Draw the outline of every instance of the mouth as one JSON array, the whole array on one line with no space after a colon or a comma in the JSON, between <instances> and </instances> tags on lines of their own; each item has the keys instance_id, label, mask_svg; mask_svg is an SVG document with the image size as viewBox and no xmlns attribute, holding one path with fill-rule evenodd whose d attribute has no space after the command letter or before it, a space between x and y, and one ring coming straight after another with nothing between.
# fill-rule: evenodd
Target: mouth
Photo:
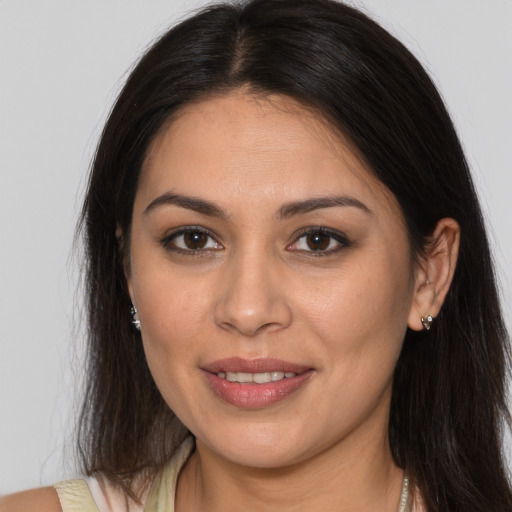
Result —
<instances>
[{"instance_id":1,"label":"mouth","mask_svg":"<svg viewBox=\"0 0 512 512\"><path fill-rule=\"evenodd\" d=\"M240 408L249 409L262 408L279 402L299 390L316 371L310 367L287 362L282 360L265 358L256 359L230 358L216 361L202 368L203 373L214 394L225 402Z\"/></svg>"},{"instance_id":2,"label":"mouth","mask_svg":"<svg viewBox=\"0 0 512 512\"><path fill-rule=\"evenodd\" d=\"M237 382L243 384L255 383L256 384L263 384L280 381L284 379L297 377L298 373L293 372L271 371L269 372L260 372L256 373L240 372L219 372L216 374L219 378L227 380L229 382Z\"/></svg>"}]
</instances>

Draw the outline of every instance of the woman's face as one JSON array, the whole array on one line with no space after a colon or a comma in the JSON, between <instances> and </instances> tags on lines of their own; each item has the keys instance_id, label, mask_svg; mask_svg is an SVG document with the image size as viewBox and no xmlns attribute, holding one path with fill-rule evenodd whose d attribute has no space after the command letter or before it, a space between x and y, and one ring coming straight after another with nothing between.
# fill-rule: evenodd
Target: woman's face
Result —
<instances>
[{"instance_id":1,"label":"woman's face","mask_svg":"<svg viewBox=\"0 0 512 512\"><path fill-rule=\"evenodd\" d=\"M151 372L167 404L207 449L237 463L257 467L278 467L307 459L335 446L355 446L373 439L385 444L392 377L410 315L414 296L414 270L404 222L396 199L367 169L351 148L316 116L285 97L258 98L239 92L186 105L152 145L141 176L134 206L128 284L140 317L143 343Z\"/></svg>"}]
</instances>

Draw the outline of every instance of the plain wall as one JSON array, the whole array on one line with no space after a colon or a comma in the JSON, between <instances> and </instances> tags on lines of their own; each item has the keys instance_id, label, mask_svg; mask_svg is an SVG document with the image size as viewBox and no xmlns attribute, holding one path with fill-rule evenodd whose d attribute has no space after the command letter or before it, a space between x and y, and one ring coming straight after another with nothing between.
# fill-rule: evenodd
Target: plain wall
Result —
<instances>
[{"instance_id":1,"label":"plain wall","mask_svg":"<svg viewBox=\"0 0 512 512\"><path fill-rule=\"evenodd\" d=\"M177 17L206 2L147 0L90 0L86 2L5 0L0 2L0 323L2 330L0 346L0 493L51 483L74 475L72 428L77 409L74 388L83 368L80 319L80 292L76 293L79 271L76 258L70 257L76 220L84 188L88 165L104 119L129 68L143 49ZM491 231L508 325L512 327L512 227L510 208L512 181L510 150L512 143L512 0L432 0L425 2L406 0L361 0L356 2L405 42L433 74L453 116L469 158Z\"/></svg>"}]
</instances>

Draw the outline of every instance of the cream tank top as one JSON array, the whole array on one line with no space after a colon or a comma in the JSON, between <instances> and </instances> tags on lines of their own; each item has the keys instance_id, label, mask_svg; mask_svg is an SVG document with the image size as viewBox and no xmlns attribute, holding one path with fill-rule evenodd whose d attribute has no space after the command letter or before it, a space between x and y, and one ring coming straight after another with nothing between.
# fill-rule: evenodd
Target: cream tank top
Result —
<instances>
[{"instance_id":1,"label":"cream tank top","mask_svg":"<svg viewBox=\"0 0 512 512\"><path fill-rule=\"evenodd\" d=\"M132 502L128 503L124 495L118 490L110 485L104 480L93 478L69 480L57 483L54 486L58 494L63 512L174 512L174 499L176 491L176 486L179 473L194 449L194 438L188 437L181 445L171 460L157 477L151 486L143 506L138 506Z\"/></svg>"}]
</instances>

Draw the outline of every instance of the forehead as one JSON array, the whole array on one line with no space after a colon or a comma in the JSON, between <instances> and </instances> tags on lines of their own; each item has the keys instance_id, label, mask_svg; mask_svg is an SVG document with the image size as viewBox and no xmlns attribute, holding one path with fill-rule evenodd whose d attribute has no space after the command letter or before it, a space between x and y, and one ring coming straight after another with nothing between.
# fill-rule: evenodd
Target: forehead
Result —
<instances>
[{"instance_id":1,"label":"forehead","mask_svg":"<svg viewBox=\"0 0 512 512\"><path fill-rule=\"evenodd\" d=\"M368 169L362 159L347 140L316 112L289 98L277 95L257 96L235 91L227 95L213 97L189 104L180 109L161 131L150 147L142 172L138 194L149 198L170 191L201 196L221 204L243 200L247 206L271 200L277 203L302 199L308 197L338 194L355 194L376 206L399 210L393 195Z\"/></svg>"}]
</instances>

